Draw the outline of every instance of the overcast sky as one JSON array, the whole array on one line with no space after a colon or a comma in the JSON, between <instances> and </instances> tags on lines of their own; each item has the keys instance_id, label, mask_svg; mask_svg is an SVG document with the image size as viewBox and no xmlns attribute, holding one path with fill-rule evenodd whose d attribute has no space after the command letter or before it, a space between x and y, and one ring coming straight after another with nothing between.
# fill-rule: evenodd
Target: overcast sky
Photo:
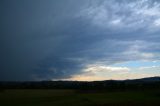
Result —
<instances>
[{"instance_id":1,"label":"overcast sky","mask_svg":"<svg viewBox=\"0 0 160 106\"><path fill-rule=\"evenodd\" d=\"M1 23L0 40L0 81L15 81L38 80L85 80L89 81L96 80L119 79L130 79L156 76L160 76L160 0L1 0L0 3L1 18L0 19Z\"/></svg>"}]
</instances>

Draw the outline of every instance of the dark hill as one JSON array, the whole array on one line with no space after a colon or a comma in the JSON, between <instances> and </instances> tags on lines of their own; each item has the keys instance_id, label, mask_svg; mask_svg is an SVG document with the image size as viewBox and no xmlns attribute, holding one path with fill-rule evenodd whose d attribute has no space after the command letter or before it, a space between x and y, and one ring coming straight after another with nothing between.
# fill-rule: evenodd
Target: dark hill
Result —
<instances>
[{"instance_id":1,"label":"dark hill","mask_svg":"<svg viewBox=\"0 0 160 106\"><path fill-rule=\"evenodd\" d=\"M0 88L3 89L87 89L89 90L94 89L99 89L115 90L119 90L136 89L159 89L160 87L160 77L150 77L146 78L130 80L114 80L96 81L89 82L85 81L33 81L15 82L5 82L1 81L0 84Z\"/></svg>"}]
</instances>

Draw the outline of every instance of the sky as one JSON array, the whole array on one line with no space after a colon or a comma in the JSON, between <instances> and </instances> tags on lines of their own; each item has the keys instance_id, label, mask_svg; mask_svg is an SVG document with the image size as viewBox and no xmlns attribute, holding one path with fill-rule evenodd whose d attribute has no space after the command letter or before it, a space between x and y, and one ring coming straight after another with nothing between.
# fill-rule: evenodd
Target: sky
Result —
<instances>
[{"instance_id":1,"label":"sky","mask_svg":"<svg viewBox=\"0 0 160 106\"><path fill-rule=\"evenodd\" d=\"M1 21L0 32L0 81L30 81L53 80L72 80L85 81L106 80L113 79L117 80L132 79L147 77L160 76L160 0L0 0L0 23Z\"/></svg>"}]
</instances>

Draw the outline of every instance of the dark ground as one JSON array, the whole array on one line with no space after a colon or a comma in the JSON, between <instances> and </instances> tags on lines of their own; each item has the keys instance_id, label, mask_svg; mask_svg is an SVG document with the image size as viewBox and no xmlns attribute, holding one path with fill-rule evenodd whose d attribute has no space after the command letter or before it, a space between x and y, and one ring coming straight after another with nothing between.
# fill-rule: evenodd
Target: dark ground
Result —
<instances>
[{"instance_id":1,"label":"dark ground","mask_svg":"<svg viewBox=\"0 0 160 106\"><path fill-rule=\"evenodd\" d=\"M65 89L58 90L54 89L50 90L44 89L13 89L9 90L5 90L0 92L0 106L160 106L160 90L139 90L117 91L109 91L105 90L101 91L95 90L97 91L90 91L90 92Z\"/></svg>"}]
</instances>

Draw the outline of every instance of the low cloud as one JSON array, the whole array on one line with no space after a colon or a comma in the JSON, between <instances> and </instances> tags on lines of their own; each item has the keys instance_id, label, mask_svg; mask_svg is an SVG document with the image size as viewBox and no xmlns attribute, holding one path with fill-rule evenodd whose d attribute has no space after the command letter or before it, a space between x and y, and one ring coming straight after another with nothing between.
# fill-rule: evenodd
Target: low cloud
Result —
<instances>
[{"instance_id":1,"label":"low cloud","mask_svg":"<svg viewBox=\"0 0 160 106\"><path fill-rule=\"evenodd\" d=\"M121 72L119 73L123 72L121 73L125 72L129 72L130 69L126 67L113 67L101 65L91 65L87 66L84 70L84 72L94 72L92 73L101 72Z\"/></svg>"}]
</instances>

